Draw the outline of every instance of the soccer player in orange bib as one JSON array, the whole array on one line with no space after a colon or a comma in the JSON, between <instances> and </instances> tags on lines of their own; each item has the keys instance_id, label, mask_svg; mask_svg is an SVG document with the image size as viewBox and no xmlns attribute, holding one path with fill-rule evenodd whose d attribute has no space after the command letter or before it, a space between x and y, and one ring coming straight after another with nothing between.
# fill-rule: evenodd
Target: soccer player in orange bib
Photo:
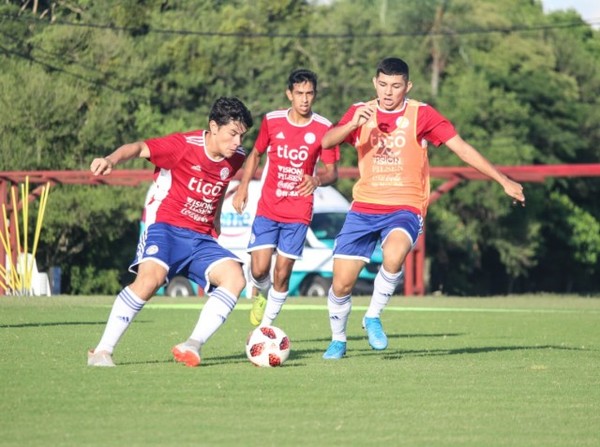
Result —
<instances>
[{"instance_id":1,"label":"soccer player in orange bib","mask_svg":"<svg viewBox=\"0 0 600 447\"><path fill-rule=\"evenodd\" d=\"M382 243L383 263L374 281L374 289L370 304L363 319L370 346L377 351L387 348L388 340L381 323L380 315L401 280L403 262L421 234L429 200L429 169L427 151L427 141L437 146L444 144L466 163L500 184L508 196L524 205L525 199L522 186L503 175L486 158L460 137L451 123L431 106L406 97L413 86L409 79L409 66L400 58L385 58L378 64L373 82L377 95L377 100L352 105L337 124L324 135L322 142L324 149L346 142L354 146L358 153L359 179L354 186L352 207L336 240L334 251L333 282L327 298L332 340L324 355L323 359L341 359L346 353L346 326L351 310L351 291L363 266L368 262L378 240Z\"/></svg>"}]
</instances>

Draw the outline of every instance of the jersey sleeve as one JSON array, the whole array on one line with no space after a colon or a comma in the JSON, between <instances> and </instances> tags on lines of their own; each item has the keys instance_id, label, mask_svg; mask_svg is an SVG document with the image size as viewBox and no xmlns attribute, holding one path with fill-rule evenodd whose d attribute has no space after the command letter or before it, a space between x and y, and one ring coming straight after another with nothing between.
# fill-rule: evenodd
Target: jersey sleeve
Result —
<instances>
[{"instance_id":1,"label":"jersey sleeve","mask_svg":"<svg viewBox=\"0 0 600 447\"><path fill-rule=\"evenodd\" d=\"M428 141L436 146L446 143L450 139L457 135L457 131L451 122L434 108L428 105L424 105L419 108L418 120L423 124L423 129L421 137Z\"/></svg>"},{"instance_id":2,"label":"jersey sleeve","mask_svg":"<svg viewBox=\"0 0 600 447\"><path fill-rule=\"evenodd\" d=\"M256 149L258 153L263 154L266 150L270 144L269 132L268 121L267 117L265 116L262 121L257 138L254 144L254 148Z\"/></svg>"},{"instance_id":3,"label":"jersey sleeve","mask_svg":"<svg viewBox=\"0 0 600 447\"><path fill-rule=\"evenodd\" d=\"M334 146L334 147L326 149L322 149L321 156L320 155L321 161L325 164L333 164L339 161L340 159L340 149L338 145Z\"/></svg>"},{"instance_id":4,"label":"jersey sleeve","mask_svg":"<svg viewBox=\"0 0 600 447\"><path fill-rule=\"evenodd\" d=\"M351 121L357 108L364 103L359 103L357 104L353 104L345 113L340 120L334 127L338 127L346 124ZM348 134L344 140L344 142L353 145L356 140L359 130L360 132L360 127L359 127ZM339 148L338 151L339 153Z\"/></svg>"},{"instance_id":5,"label":"jersey sleeve","mask_svg":"<svg viewBox=\"0 0 600 447\"><path fill-rule=\"evenodd\" d=\"M145 141L150 151L150 161L157 167L165 169L173 169L179 161L185 152L186 142L184 136L180 133L176 133L163 137L149 139Z\"/></svg>"}]
</instances>

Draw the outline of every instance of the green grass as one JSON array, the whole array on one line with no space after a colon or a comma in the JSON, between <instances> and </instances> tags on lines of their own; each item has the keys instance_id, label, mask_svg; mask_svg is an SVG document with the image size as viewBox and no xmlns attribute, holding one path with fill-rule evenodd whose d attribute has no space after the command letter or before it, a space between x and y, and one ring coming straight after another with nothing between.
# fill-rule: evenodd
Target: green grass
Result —
<instances>
[{"instance_id":1,"label":"green grass","mask_svg":"<svg viewBox=\"0 0 600 447\"><path fill-rule=\"evenodd\" d=\"M87 368L85 350L98 343L113 297L0 298L0 446L142 446L462 446L600 446L600 299L548 296L531 296L515 298L394 298L382 318L390 342L387 351L371 351L360 325L367 299L356 297L349 325L348 357L340 361L325 361L320 358L330 339L325 299L290 299L277 322L292 340L292 354L283 368L263 369L252 366L244 356L244 341L251 327L248 321L249 302L243 299L226 323L204 348L201 368L187 368L172 362L169 348L188 337L196 321L202 299L155 299L140 313L114 354L118 368Z\"/></svg>"}]
</instances>

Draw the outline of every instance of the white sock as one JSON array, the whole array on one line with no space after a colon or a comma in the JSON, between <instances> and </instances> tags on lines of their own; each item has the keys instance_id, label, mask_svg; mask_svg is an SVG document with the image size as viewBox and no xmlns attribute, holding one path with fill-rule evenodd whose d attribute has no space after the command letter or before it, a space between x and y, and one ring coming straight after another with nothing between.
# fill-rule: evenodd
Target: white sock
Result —
<instances>
[{"instance_id":1,"label":"white sock","mask_svg":"<svg viewBox=\"0 0 600 447\"><path fill-rule=\"evenodd\" d=\"M107 351L112 354L116 345L135 317L147 302L140 298L127 286L117 295L110 314L102 337L99 343L95 349L95 352L103 351Z\"/></svg>"},{"instance_id":2,"label":"white sock","mask_svg":"<svg viewBox=\"0 0 600 447\"><path fill-rule=\"evenodd\" d=\"M259 290L259 292L263 294L263 295L267 295L268 290L270 289L272 284L271 282L270 275L266 275L268 276L259 282L252 274L250 270L249 272L249 278L252 285Z\"/></svg>"},{"instance_id":3,"label":"white sock","mask_svg":"<svg viewBox=\"0 0 600 447\"><path fill-rule=\"evenodd\" d=\"M237 300L236 296L231 293L225 288L219 287L210 294L208 299L201 311L198 321L190 337L191 340L198 342L200 347L209 339L226 320L228 316L236 305Z\"/></svg>"},{"instance_id":4,"label":"white sock","mask_svg":"<svg viewBox=\"0 0 600 447\"><path fill-rule=\"evenodd\" d=\"M343 297L339 297L335 296L331 287L328 294L328 304L329 318L333 341L340 341L345 342L347 341L346 332L346 326L351 311L352 303L350 294Z\"/></svg>"},{"instance_id":5,"label":"white sock","mask_svg":"<svg viewBox=\"0 0 600 447\"><path fill-rule=\"evenodd\" d=\"M369 318L379 318L382 311L386 306L394 292L398 283L402 280L403 271L393 274L390 273L384 270L382 265L374 281L374 288L370 303L365 316Z\"/></svg>"},{"instance_id":6,"label":"white sock","mask_svg":"<svg viewBox=\"0 0 600 447\"><path fill-rule=\"evenodd\" d=\"M278 315L282 308L287 298L289 291L282 292L278 292L271 288L268 293L268 297L264 315L261 322L261 326L271 325Z\"/></svg>"}]
</instances>

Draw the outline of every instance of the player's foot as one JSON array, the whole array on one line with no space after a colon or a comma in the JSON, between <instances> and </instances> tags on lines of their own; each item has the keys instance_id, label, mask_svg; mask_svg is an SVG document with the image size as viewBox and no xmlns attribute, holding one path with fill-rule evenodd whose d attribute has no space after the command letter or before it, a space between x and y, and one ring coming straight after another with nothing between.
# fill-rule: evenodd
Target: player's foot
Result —
<instances>
[{"instance_id":1,"label":"player's foot","mask_svg":"<svg viewBox=\"0 0 600 447\"><path fill-rule=\"evenodd\" d=\"M250 321L253 326L258 326L261 322L266 308L267 300L260 292L254 299L250 313Z\"/></svg>"},{"instance_id":2,"label":"player's foot","mask_svg":"<svg viewBox=\"0 0 600 447\"><path fill-rule=\"evenodd\" d=\"M386 335L383 330L380 318L376 317L375 318L363 317L363 328L366 329L370 346L375 350L385 350L388 344L388 340Z\"/></svg>"},{"instance_id":3,"label":"player's foot","mask_svg":"<svg viewBox=\"0 0 600 447\"><path fill-rule=\"evenodd\" d=\"M330 344L325 352L322 357L324 359L341 359L345 355L346 351L346 342L339 341L333 340Z\"/></svg>"},{"instance_id":4,"label":"player's foot","mask_svg":"<svg viewBox=\"0 0 600 447\"><path fill-rule=\"evenodd\" d=\"M191 367L195 367L200 365L201 359L199 353L197 349L183 342L173 347L171 351L173 355L176 362L183 363L187 366Z\"/></svg>"},{"instance_id":5,"label":"player's foot","mask_svg":"<svg viewBox=\"0 0 600 447\"><path fill-rule=\"evenodd\" d=\"M111 354L107 351L100 351L96 352L92 349L87 351L88 360L87 362L88 366L101 367L113 367L117 366L113 362Z\"/></svg>"}]
</instances>

